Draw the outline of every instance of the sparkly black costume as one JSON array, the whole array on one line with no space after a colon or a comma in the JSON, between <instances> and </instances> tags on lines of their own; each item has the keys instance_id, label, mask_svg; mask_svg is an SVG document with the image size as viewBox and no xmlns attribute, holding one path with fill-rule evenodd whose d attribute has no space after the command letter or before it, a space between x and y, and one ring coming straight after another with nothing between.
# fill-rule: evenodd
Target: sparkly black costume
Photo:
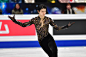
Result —
<instances>
[{"instance_id":1,"label":"sparkly black costume","mask_svg":"<svg viewBox=\"0 0 86 57\"><path fill-rule=\"evenodd\" d=\"M68 28L68 25L65 26L61 26L61 27L58 26L53 22L53 20L50 18L49 17L46 17L46 16L42 19L39 16L36 17L31 19L30 21L24 23L21 23L22 22L16 21L16 19L12 20L14 22L19 25L23 27L30 26L31 24L34 24L37 32L37 35L38 35L38 40L41 47L43 48L44 51L48 54L49 57L57 57L57 47L55 42L52 36L50 35L50 33L48 32L49 24L54 27L58 31L58 30L61 30L61 29ZM42 20L42 21L41 21Z\"/></svg>"}]
</instances>

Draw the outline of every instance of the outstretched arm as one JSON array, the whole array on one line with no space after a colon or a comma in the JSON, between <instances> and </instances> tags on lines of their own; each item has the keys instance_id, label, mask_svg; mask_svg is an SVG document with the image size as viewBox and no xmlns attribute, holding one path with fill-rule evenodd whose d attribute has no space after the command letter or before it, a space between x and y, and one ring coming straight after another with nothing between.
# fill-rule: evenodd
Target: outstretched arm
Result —
<instances>
[{"instance_id":1,"label":"outstretched arm","mask_svg":"<svg viewBox=\"0 0 86 57\"><path fill-rule=\"evenodd\" d=\"M76 22L74 22L70 24L70 21L68 25L62 26L58 26L54 23L52 19L50 17L50 25L54 27L57 31L63 29L67 28L74 24Z\"/></svg>"},{"instance_id":2,"label":"outstretched arm","mask_svg":"<svg viewBox=\"0 0 86 57\"><path fill-rule=\"evenodd\" d=\"M15 23L23 27L30 26L32 23L33 25L32 19L28 22L22 23L18 21L15 19L15 14L13 17L9 16L8 17Z\"/></svg>"}]
</instances>

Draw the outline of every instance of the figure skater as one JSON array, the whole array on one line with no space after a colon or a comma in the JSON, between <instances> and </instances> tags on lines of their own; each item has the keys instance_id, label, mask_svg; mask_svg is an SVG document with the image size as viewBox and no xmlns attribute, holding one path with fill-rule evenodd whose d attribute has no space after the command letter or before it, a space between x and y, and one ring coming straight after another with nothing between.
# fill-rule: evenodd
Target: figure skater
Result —
<instances>
[{"instance_id":1,"label":"figure skater","mask_svg":"<svg viewBox=\"0 0 86 57\"><path fill-rule=\"evenodd\" d=\"M15 23L23 27L29 26L33 24L34 24L37 32L38 37L38 41L43 50L47 53L49 57L58 57L58 51L55 41L49 32L48 33L49 24L54 27L57 31L63 29L67 28L74 24L75 22L72 23L68 22L70 23L64 26L57 26L57 24L55 24L51 18L46 16L45 16L47 9L47 7L45 5L41 4L40 6L39 4L37 11L39 14L38 16L31 19L30 21L23 23L20 22L15 19L15 14L13 17L9 16L8 17Z\"/></svg>"}]
</instances>

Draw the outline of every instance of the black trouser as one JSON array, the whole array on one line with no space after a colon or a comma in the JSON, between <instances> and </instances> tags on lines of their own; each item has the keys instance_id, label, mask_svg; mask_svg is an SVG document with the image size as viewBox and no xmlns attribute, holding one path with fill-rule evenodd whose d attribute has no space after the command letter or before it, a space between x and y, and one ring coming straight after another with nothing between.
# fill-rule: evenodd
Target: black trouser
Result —
<instances>
[{"instance_id":1,"label":"black trouser","mask_svg":"<svg viewBox=\"0 0 86 57\"><path fill-rule=\"evenodd\" d=\"M48 54L49 57L57 57L58 55L58 50L55 42L53 38L49 33L40 43L40 45L44 51Z\"/></svg>"}]
</instances>

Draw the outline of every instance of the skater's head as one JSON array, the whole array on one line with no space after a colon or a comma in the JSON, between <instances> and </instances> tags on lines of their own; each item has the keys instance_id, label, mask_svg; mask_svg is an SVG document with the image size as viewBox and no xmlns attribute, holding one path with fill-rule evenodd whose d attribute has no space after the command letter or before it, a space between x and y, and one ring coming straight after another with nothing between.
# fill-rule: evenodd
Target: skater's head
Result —
<instances>
[{"instance_id":1,"label":"skater's head","mask_svg":"<svg viewBox=\"0 0 86 57\"><path fill-rule=\"evenodd\" d=\"M44 16L45 16L45 15L47 11L47 7L43 4L41 4L40 6L39 4L37 11L39 14L39 15Z\"/></svg>"}]
</instances>

